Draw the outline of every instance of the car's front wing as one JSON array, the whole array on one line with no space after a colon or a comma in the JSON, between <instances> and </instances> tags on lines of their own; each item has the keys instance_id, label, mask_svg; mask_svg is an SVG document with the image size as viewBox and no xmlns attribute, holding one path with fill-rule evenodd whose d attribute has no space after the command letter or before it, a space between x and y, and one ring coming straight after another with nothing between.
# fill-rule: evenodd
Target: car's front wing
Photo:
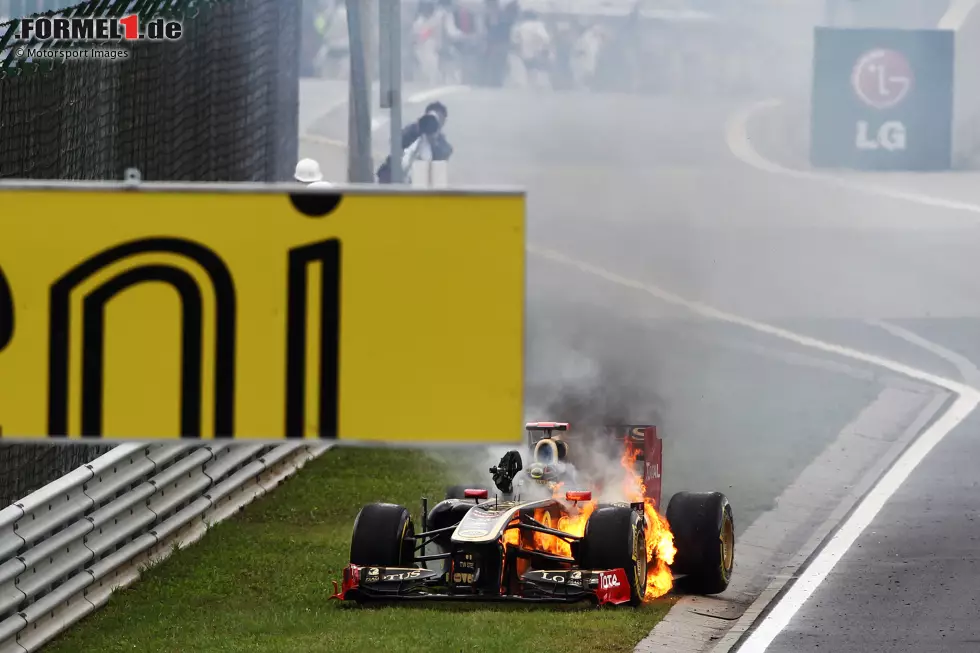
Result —
<instances>
[{"instance_id":1,"label":"car's front wing","mask_svg":"<svg viewBox=\"0 0 980 653\"><path fill-rule=\"evenodd\" d=\"M516 594L477 592L469 585L449 585L442 574L432 570L417 568L368 567L350 564L345 568L341 588L334 581L335 593L331 598L358 602L419 600L426 601L473 601L558 602L565 603L591 599L600 604L621 604L630 602L630 586L624 569L604 570L540 570L528 571L521 576L520 592Z\"/></svg>"}]
</instances>

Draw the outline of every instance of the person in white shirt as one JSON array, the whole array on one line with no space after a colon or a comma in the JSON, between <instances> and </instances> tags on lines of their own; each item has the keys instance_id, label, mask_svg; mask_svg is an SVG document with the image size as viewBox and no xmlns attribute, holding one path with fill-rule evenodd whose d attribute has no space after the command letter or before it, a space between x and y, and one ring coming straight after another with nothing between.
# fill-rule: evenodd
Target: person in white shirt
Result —
<instances>
[{"instance_id":1,"label":"person in white shirt","mask_svg":"<svg viewBox=\"0 0 980 653\"><path fill-rule=\"evenodd\" d=\"M576 41L572 51L571 62L571 70L575 87L580 88L590 86L597 72L599 57L603 47L606 36L606 30L600 25L596 24L585 30Z\"/></svg>"},{"instance_id":2,"label":"person in white shirt","mask_svg":"<svg viewBox=\"0 0 980 653\"><path fill-rule=\"evenodd\" d=\"M529 85L538 87L547 85L554 57L554 51L552 38L545 24L535 11L525 11L512 32L512 43L519 59L526 73L526 78Z\"/></svg>"},{"instance_id":3,"label":"person in white shirt","mask_svg":"<svg viewBox=\"0 0 980 653\"><path fill-rule=\"evenodd\" d=\"M316 29L323 40L322 45L316 55L316 67L320 72L321 76L332 79L346 79L349 73L350 44L346 6L342 0L321 0L321 10L316 19L315 24Z\"/></svg>"},{"instance_id":4,"label":"person in white shirt","mask_svg":"<svg viewBox=\"0 0 980 653\"><path fill-rule=\"evenodd\" d=\"M412 26L415 58L420 81L432 85L458 81L457 76L449 73L455 68L454 61L457 57L458 47L468 36L457 27L450 1L442 0L437 4L429 0L423 0L419 5L418 14Z\"/></svg>"},{"instance_id":5,"label":"person in white shirt","mask_svg":"<svg viewBox=\"0 0 980 653\"><path fill-rule=\"evenodd\" d=\"M431 0L423 0L419 3L417 15L412 26L413 50L416 67L417 81L430 85L438 84L440 80L440 54L442 47L442 32L440 24L440 17L437 13L435 5Z\"/></svg>"},{"instance_id":6,"label":"person in white shirt","mask_svg":"<svg viewBox=\"0 0 980 653\"><path fill-rule=\"evenodd\" d=\"M464 32L457 23L456 14L453 0L438 0L436 12L438 24L442 31L442 40L440 52L441 83L457 84L462 82L462 55L471 39L470 35Z\"/></svg>"}]
</instances>

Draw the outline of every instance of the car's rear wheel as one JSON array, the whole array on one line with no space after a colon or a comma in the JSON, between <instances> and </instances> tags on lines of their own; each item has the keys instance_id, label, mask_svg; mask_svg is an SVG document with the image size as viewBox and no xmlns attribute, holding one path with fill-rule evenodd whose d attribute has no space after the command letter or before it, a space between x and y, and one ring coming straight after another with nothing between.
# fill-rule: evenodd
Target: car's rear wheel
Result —
<instances>
[{"instance_id":1,"label":"car's rear wheel","mask_svg":"<svg viewBox=\"0 0 980 653\"><path fill-rule=\"evenodd\" d=\"M599 507L593 512L587 521L583 539L580 546L580 564L584 569L609 570L620 568L625 570L630 589L630 604L635 606L641 604L646 591L647 581L647 561L644 517L627 506L608 505Z\"/></svg>"},{"instance_id":2,"label":"car's rear wheel","mask_svg":"<svg viewBox=\"0 0 980 653\"><path fill-rule=\"evenodd\" d=\"M729 585L734 564L735 540L732 507L723 493L697 493L681 492L673 495L668 505L666 516L672 531L677 552L671 569L674 573L685 576L678 584L681 590L696 594L717 594L726 590Z\"/></svg>"},{"instance_id":3,"label":"car's rear wheel","mask_svg":"<svg viewBox=\"0 0 980 653\"><path fill-rule=\"evenodd\" d=\"M373 503L363 507L355 520L351 543L350 560L354 565L388 567L405 567L414 566L415 531L409 511L403 506L385 503Z\"/></svg>"}]
</instances>

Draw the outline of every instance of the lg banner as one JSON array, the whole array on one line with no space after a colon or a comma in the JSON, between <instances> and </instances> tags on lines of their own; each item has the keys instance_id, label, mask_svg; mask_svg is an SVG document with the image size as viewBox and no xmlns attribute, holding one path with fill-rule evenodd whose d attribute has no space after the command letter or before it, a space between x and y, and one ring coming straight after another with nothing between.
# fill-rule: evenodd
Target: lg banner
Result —
<instances>
[{"instance_id":1,"label":"lg banner","mask_svg":"<svg viewBox=\"0 0 980 653\"><path fill-rule=\"evenodd\" d=\"M954 42L952 31L929 30L854 29L816 28L815 37L811 130L811 163L817 167L839 167L872 170L942 170L951 168Z\"/></svg>"}]
</instances>

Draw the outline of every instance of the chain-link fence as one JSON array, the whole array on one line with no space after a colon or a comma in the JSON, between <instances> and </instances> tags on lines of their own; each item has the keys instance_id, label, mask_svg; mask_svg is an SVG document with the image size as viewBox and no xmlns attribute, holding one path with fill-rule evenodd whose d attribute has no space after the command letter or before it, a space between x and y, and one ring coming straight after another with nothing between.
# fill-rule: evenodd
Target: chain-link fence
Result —
<instances>
[{"instance_id":1,"label":"chain-link fence","mask_svg":"<svg viewBox=\"0 0 980 653\"><path fill-rule=\"evenodd\" d=\"M74 61L54 65L51 71L16 75L31 63L11 60L19 42L9 41L0 57L14 64L0 84L0 178L67 179L122 179L125 168L138 167L144 179L176 181L277 181L289 179L298 151L298 50L300 26L300 0L197 0L191 17L183 17L183 38L174 42L141 41L112 44L131 53L114 61ZM126 14L120 2L88 2L52 13L56 17ZM183 4L169 0L138 2L140 13ZM16 29L16 20L7 29Z\"/></svg>"},{"instance_id":2,"label":"chain-link fence","mask_svg":"<svg viewBox=\"0 0 980 653\"><path fill-rule=\"evenodd\" d=\"M114 445L64 444L0 444L0 510L80 466L88 463L112 449Z\"/></svg>"},{"instance_id":3,"label":"chain-link fence","mask_svg":"<svg viewBox=\"0 0 980 653\"><path fill-rule=\"evenodd\" d=\"M126 167L137 167L146 180L189 181L274 181L290 179L298 150L298 56L301 0L92 1L65 8L64 0L0 0L0 20L14 19L0 28L0 121L0 178L93 180L122 179ZM181 40L170 43L143 41L111 44L130 51L130 56L113 61L69 62L31 73L31 61L13 60L18 42L4 35L17 33L17 20L42 10L57 18L85 15L124 15L132 11L159 13L163 4L178 12L184 30ZM0 444L0 509L111 449L111 445L43 444Z\"/></svg>"}]
</instances>

